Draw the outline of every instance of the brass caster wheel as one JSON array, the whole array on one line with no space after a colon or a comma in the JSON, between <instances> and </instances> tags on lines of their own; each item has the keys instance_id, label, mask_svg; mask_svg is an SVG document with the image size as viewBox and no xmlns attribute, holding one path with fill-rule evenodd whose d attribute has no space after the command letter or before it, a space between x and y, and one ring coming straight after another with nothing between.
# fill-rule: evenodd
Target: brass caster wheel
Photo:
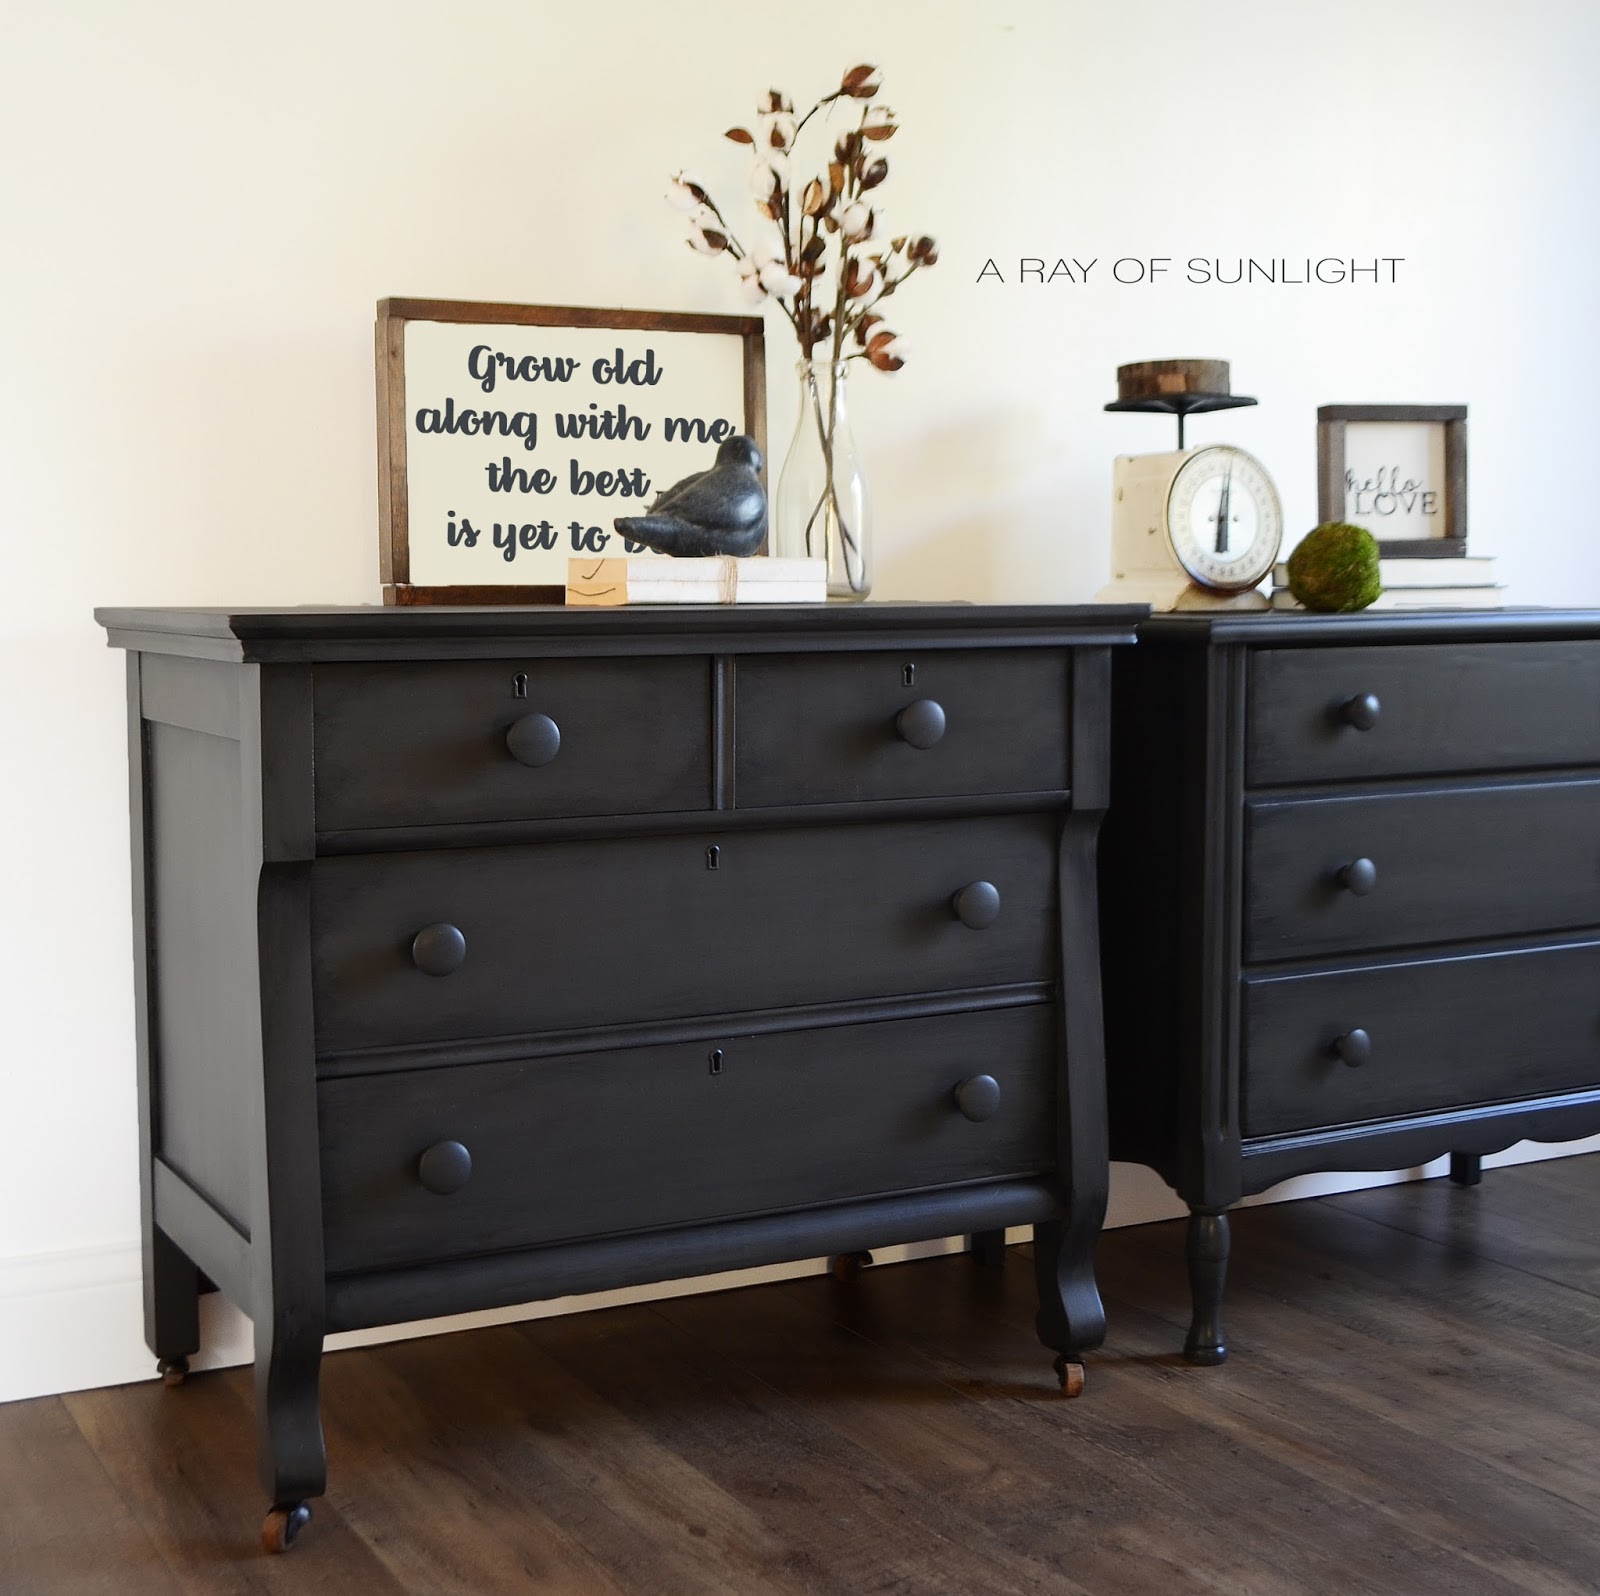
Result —
<instances>
[{"instance_id":1,"label":"brass caster wheel","mask_svg":"<svg viewBox=\"0 0 1600 1596\"><path fill-rule=\"evenodd\" d=\"M828 1269L834 1279L842 1281L852 1280L873 1262L872 1254L866 1250L832 1256Z\"/></svg>"},{"instance_id":2,"label":"brass caster wheel","mask_svg":"<svg viewBox=\"0 0 1600 1596\"><path fill-rule=\"evenodd\" d=\"M158 1361L157 1372L161 1375L164 1385L170 1388L183 1384L190 1371L189 1361L186 1357L180 1356L175 1358L164 1358Z\"/></svg>"},{"instance_id":3,"label":"brass caster wheel","mask_svg":"<svg viewBox=\"0 0 1600 1596\"><path fill-rule=\"evenodd\" d=\"M287 1552L312 1517L310 1506L304 1502L276 1506L268 1513L262 1527L261 1540L263 1550L271 1555Z\"/></svg>"},{"instance_id":4,"label":"brass caster wheel","mask_svg":"<svg viewBox=\"0 0 1600 1596\"><path fill-rule=\"evenodd\" d=\"M1063 1396L1069 1399L1079 1397L1083 1391L1085 1383L1085 1366L1080 1362L1069 1361L1065 1356L1058 1356L1054 1363L1054 1369L1059 1380Z\"/></svg>"}]
</instances>

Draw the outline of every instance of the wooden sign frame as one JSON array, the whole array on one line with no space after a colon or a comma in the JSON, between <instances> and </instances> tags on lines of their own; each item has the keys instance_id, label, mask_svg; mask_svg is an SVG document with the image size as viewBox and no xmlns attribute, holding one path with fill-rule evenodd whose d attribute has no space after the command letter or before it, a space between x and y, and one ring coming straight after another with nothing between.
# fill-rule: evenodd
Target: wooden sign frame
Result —
<instances>
[{"instance_id":1,"label":"wooden sign frame","mask_svg":"<svg viewBox=\"0 0 1600 1596\"><path fill-rule=\"evenodd\" d=\"M1318 522L1344 521L1346 510L1346 427L1352 423L1418 423L1439 425L1444 431L1445 536L1416 539L1378 539L1383 557L1426 558L1463 557L1467 551L1467 508L1466 405L1331 405L1318 408Z\"/></svg>"},{"instance_id":2,"label":"wooden sign frame","mask_svg":"<svg viewBox=\"0 0 1600 1596\"><path fill-rule=\"evenodd\" d=\"M375 330L379 512L379 565L385 605L505 605L563 602L562 584L533 585L418 586L411 584L407 471L408 412L404 363L406 325L414 321L705 334L738 337L743 343L743 428L766 454L766 389L764 323L761 318L597 308L523 305L488 302L387 298L378 302Z\"/></svg>"}]
</instances>

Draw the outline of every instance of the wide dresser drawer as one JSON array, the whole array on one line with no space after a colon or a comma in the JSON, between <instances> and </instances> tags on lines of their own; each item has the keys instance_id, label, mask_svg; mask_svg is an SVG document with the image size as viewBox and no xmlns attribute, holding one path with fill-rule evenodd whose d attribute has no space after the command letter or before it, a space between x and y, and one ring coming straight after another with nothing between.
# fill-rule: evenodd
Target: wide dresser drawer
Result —
<instances>
[{"instance_id":1,"label":"wide dresser drawer","mask_svg":"<svg viewBox=\"0 0 1600 1596\"><path fill-rule=\"evenodd\" d=\"M707 657L664 657L321 665L314 672L315 800L319 831L707 809L711 798L711 667Z\"/></svg>"},{"instance_id":2,"label":"wide dresser drawer","mask_svg":"<svg viewBox=\"0 0 1600 1596\"><path fill-rule=\"evenodd\" d=\"M1336 972L1248 978L1244 984L1244 1050L1241 1079L1243 1134L1258 1137L1600 1085L1600 942L1399 963Z\"/></svg>"},{"instance_id":3,"label":"wide dresser drawer","mask_svg":"<svg viewBox=\"0 0 1600 1596\"><path fill-rule=\"evenodd\" d=\"M1250 657L1246 780L1261 785L1460 772L1549 768L1600 764L1600 641L1526 641L1257 650Z\"/></svg>"},{"instance_id":4,"label":"wide dresser drawer","mask_svg":"<svg viewBox=\"0 0 1600 1596\"><path fill-rule=\"evenodd\" d=\"M1245 959L1263 960L1600 926L1600 779L1441 788L1433 791L1253 802L1246 806Z\"/></svg>"},{"instance_id":5,"label":"wide dresser drawer","mask_svg":"<svg viewBox=\"0 0 1600 1596\"><path fill-rule=\"evenodd\" d=\"M1009 1009L591 1054L328 1080L318 1086L326 1260L330 1272L397 1265L1044 1171L1053 1163L1057 1014L1043 1003ZM968 1090L964 1113L958 1090L981 1075L991 1078Z\"/></svg>"},{"instance_id":6,"label":"wide dresser drawer","mask_svg":"<svg viewBox=\"0 0 1600 1596\"><path fill-rule=\"evenodd\" d=\"M978 651L946 649L908 653L749 656L737 664L736 801L740 807L1057 791L1069 784L1070 657L1066 650L1027 649Z\"/></svg>"},{"instance_id":7,"label":"wide dresser drawer","mask_svg":"<svg viewBox=\"0 0 1600 1596\"><path fill-rule=\"evenodd\" d=\"M1056 866L1060 816L1047 813L995 818L860 824L322 858L312 871L312 951L318 1051L521 1033L1052 980L1057 967Z\"/></svg>"}]
</instances>

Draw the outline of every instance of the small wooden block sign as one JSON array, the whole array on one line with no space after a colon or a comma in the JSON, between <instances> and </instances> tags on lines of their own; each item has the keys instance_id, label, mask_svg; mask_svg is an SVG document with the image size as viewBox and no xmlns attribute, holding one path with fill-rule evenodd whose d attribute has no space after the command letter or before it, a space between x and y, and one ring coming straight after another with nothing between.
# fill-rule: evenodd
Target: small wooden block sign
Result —
<instances>
[{"instance_id":1,"label":"small wooden block sign","mask_svg":"<svg viewBox=\"0 0 1600 1596\"><path fill-rule=\"evenodd\" d=\"M827 566L823 559L738 558L730 557L676 558L651 555L569 559L565 600L569 606L594 607L660 604L708 605L731 604L819 603L827 598Z\"/></svg>"}]
</instances>

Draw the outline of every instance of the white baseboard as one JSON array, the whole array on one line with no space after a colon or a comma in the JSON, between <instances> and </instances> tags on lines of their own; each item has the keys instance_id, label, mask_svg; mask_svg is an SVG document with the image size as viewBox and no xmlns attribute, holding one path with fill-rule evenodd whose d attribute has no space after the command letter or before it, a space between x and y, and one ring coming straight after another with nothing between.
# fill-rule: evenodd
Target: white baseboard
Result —
<instances>
[{"instance_id":1,"label":"white baseboard","mask_svg":"<svg viewBox=\"0 0 1600 1596\"><path fill-rule=\"evenodd\" d=\"M0 1259L0 1402L153 1379L153 1358L143 1343L139 1244L132 1241L100 1247ZM805 1276L824 1271L827 1260L807 1261L555 1300L494 1311L336 1335L327 1340L331 1350ZM1187 1209L1150 1169L1122 1164L1113 1166L1108 1229L1182 1217ZM251 1323L218 1295L202 1300L202 1350L193 1365L200 1369L247 1364L252 1358ZM1249 1206L1438 1176L1447 1172L1447 1159L1420 1168L1372 1175L1315 1175L1296 1178L1244 1202ZM1484 1159L1486 1168L1600 1151L1600 1136L1562 1144L1523 1143ZM895 1262L960 1250L961 1238L875 1250L877 1262ZM1009 1233L1012 1241L1027 1239L1024 1226Z\"/></svg>"}]
</instances>

